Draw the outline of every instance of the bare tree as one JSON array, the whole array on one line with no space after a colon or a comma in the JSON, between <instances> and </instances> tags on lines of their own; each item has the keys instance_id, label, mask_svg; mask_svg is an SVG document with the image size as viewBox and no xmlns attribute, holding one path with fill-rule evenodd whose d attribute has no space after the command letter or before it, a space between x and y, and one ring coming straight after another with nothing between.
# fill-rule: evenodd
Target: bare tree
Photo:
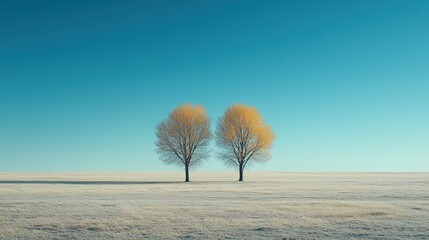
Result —
<instances>
[{"instance_id":1,"label":"bare tree","mask_svg":"<svg viewBox=\"0 0 429 240\"><path fill-rule=\"evenodd\" d=\"M242 105L235 105L228 108L225 113L220 119L218 123L216 135L216 144L223 150L220 154L221 159L228 165L237 167L239 170L239 181L243 181L243 171L247 164L253 162L264 162L270 160L270 149L275 138L275 136L270 126L267 126L256 108Z\"/></svg>"},{"instance_id":2,"label":"bare tree","mask_svg":"<svg viewBox=\"0 0 429 240\"><path fill-rule=\"evenodd\" d=\"M157 126L156 131L157 131L156 135L158 139L156 143L157 151L160 155L163 162L167 164L173 164L185 167L185 181L189 183L189 168L198 166L205 159L207 158L209 153L208 146L212 136L210 129L210 120L202 106L193 106L189 104L185 104L176 108L168 117Z\"/></svg>"}]
</instances>

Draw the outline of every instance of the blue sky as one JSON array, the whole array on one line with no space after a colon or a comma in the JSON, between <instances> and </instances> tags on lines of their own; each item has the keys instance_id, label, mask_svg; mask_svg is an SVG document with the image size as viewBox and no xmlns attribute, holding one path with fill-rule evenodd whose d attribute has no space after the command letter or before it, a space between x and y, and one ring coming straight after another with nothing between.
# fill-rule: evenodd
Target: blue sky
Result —
<instances>
[{"instance_id":1,"label":"blue sky","mask_svg":"<svg viewBox=\"0 0 429 240\"><path fill-rule=\"evenodd\" d=\"M268 164L251 166L253 170L318 171L429 171L429 1L337 1L322 1L3 1L0 5L0 171L181 171L175 167L162 165L155 151L155 126L175 107L183 103L204 104L214 123L229 104L240 103L256 106L277 134L272 160ZM222 171L227 170L216 157L217 148L213 146L213 155L199 171Z\"/></svg>"}]
</instances>

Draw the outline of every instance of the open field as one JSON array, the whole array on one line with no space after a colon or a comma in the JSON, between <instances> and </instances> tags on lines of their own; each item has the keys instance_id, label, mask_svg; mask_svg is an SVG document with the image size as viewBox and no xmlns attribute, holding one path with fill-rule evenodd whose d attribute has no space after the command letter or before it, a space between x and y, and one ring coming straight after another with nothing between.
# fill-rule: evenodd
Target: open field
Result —
<instances>
[{"instance_id":1,"label":"open field","mask_svg":"<svg viewBox=\"0 0 429 240\"><path fill-rule=\"evenodd\" d=\"M0 239L49 239L56 238L79 239L104 239L114 238L139 239L144 238L155 239L322 239L429 239L429 173L284 173L250 172L245 174L245 182L236 182L237 173L191 173L191 183L182 183L183 173L172 173L50 174L0 174Z\"/></svg>"}]
</instances>

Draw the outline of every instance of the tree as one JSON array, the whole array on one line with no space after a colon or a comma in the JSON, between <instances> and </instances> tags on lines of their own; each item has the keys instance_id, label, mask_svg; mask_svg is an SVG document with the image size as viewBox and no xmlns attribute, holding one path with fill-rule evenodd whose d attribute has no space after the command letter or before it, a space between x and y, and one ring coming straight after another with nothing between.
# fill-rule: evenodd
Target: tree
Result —
<instances>
[{"instance_id":1,"label":"tree","mask_svg":"<svg viewBox=\"0 0 429 240\"><path fill-rule=\"evenodd\" d=\"M253 162L264 162L270 160L270 152L275 136L270 126L266 125L257 109L254 107L246 106L238 104L229 107L220 119L218 123L216 134L216 142L222 151L220 154L221 159L228 165L234 166L239 169L239 181L243 181L243 172L247 164Z\"/></svg>"},{"instance_id":2,"label":"tree","mask_svg":"<svg viewBox=\"0 0 429 240\"><path fill-rule=\"evenodd\" d=\"M193 106L189 104L186 104L178 107L169 114L168 118L157 125L156 130L156 135L158 139L156 143L157 151L160 155L163 162L167 164L173 164L185 167L185 181L189 183L189 169L198 165L205 159L208 157L209 152L207 147L212 137L212 134L210 130L210 120L202 106Z\"/></svg>"}]
</instances>

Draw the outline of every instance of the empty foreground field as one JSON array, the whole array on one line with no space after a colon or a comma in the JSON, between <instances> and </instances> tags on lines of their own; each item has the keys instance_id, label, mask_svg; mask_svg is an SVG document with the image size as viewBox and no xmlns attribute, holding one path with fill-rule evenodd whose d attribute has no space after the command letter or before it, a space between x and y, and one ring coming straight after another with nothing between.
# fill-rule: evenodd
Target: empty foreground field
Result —
<instances>
[{"instance_id":1,"label":"empty foreground field","mask_svg":"<svg viewBox=\"0 0 429 240\"><path fill-rule=\"evenodd\" d=\"M245 182L236 182L236 173L191 173L191 183L182 183L182 173L42 174L0 174L0 239L50 239L55 238L78 239L115 238L138 239L271 239L429 239L429 173L403 173L267 173L250 172L245 174Z\"/></svg>"}]
</instances>

